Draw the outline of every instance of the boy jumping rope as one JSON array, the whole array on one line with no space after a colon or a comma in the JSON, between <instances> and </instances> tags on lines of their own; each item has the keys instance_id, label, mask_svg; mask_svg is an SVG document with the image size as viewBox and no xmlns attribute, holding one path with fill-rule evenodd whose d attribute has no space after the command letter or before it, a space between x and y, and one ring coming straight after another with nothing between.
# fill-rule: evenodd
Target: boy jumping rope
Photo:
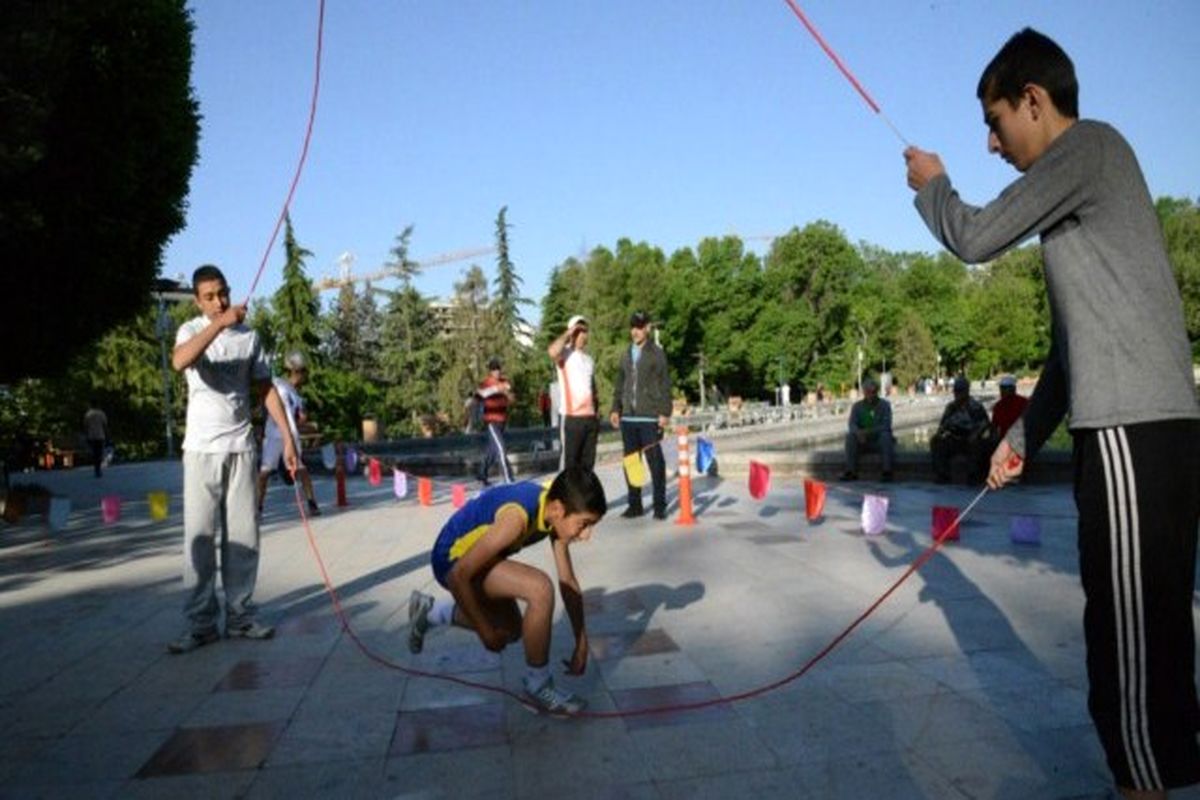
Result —
<instances>
[{"instance_id":1,"label":"boy jumping rope","mask_svg":"<svg viewBox=\"0 0 1200 800\"><path fill-rule=\"evenodd\" d=\"M985 68L977 89L988 131L988 147L1024 174L984 208L960 201L937 155L911 147L905 151L908 180L921 216L940 242L967 263L987 262L1036 233L1040 235L1054 332L1049 355L1028 407L993 454L988 483L995 490L1015 479L1067 413L1073 438L1081 579L1086 597L1084 623L1089 681L1089 708L1118 788L1126 798L1166 797L1166 790L1200 781L1200 713L1194 681L1193 599L1200 500L1200 416L1180 299L1153 204L1132 149L1112 126L1077 117L1078 86L1071 61L1055 42L1029 28L1015 34Z\"/></svg>"},{"instance_id":2,"label":"boy jumping rope","mask_svg":"<svg viewBox=\"0 0 1200 800\"><path fill-rule=\"evenodd\" d=\"M414 590L409 603L409 648L414 653L421 653L425 635L431 626L454 624L474 630L489 651L499 652L510 643L523 638L528 669L522 681L527 695L542 710L553 713L576 713L587 705L583 699L554 685L549 666L549 652L554 604L554 583L546 573L508 557L543 539L550 538L561 596L575 636L575 649L567 665L568 674L579 675L585 671L588 654L582 595L568 549L574 541L589 539L595 525L608 510L603 487L593 472L575 466L562 471L547 488L531 481L492 487L457 511L446 523L434 544L431 560L435 578L453 597L438 599ZM523 618L516 601L526 603Z\"/></svg>"}]
</instances>

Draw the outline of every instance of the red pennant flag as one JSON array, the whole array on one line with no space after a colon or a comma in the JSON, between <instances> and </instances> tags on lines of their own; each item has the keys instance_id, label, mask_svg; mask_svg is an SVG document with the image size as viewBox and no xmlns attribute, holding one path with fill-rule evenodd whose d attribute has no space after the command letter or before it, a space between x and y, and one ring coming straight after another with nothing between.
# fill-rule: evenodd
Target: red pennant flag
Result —
<instances>
[{"instance_id":1,"label":"red pennant flag","mask_svg":"<svg viewBox=\"0 0 1200 800\"><path fill-rule=\"evenodd\" d=\"M452 504L454 508L461 508L466 502L466 488L464 484L458 483L452 484Z\"/></svg>"},{"instance_id":2,"label":"red pennant flag","mask_svg":"<svg viewBox=\"0 0 1200 800\"><path fill-rule=\"evenodd\" d=\"M822 515L826 498L826 485L820 481L805 479L804 486L807 519L811 522L818 520Z\"/></svg>"},{"instance_id":3,"label":"red pennant flag","mask_svg":"<svg viewBox=\"0 0 1200 800\"><path fill-rule=\"evenodd\" d=\"M382 480L381 465L377 459L371 458L368 463L368 477L369 483L373 486L379 486Z\"/></svg>"},{"instance_id":4,"label":"red pennant flag","mask_svg":"<svg viewBox=\"0 0 1200 800\"><path fill-rule=\"evenodd\" d=\"M757 461L751 460L749 463L749 489L751 496L755 499L762 499L768 493L770 484L770 470L769 466Z\"/></svg>"},{"instance_id":5,"label":"red pennant flag","mask_svg":"<svg viewBox=\"0 0 1200 800\"><path fill-rule=\"evenodd\" d=\"M943 539L950 541L956 541L960 539L958 519L960 515L960 510L954 507L934 506L932 510L932 526L931 533L934 540Z\"/></svg>"}]
</instances>

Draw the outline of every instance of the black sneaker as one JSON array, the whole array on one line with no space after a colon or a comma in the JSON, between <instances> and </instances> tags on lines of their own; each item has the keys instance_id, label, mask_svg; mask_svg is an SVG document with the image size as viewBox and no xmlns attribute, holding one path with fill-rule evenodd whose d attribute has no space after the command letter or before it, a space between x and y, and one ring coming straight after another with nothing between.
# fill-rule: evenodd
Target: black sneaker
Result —
<instances>
[{"instance_id":1,"label":"black sneaker","mask_svg":"<svg viewBox=\"0 0 1200 800\"><path fill-rule=\"evenodd\" d=\"M653 512L654 519L659 520L663 520L667 519L668 514L666 508L656 508Z\"/></svg>"},{"instance_id":2,"label":"black sneaker","mask_svg":"<svg viewBox=\"0 0 1200 800\"><path fill-rule=\"evenodd\" d=\"M319 506L315 500L310 500L307 502L308 506L310 515L315 517L317 516L321 516L321 510Z\"/></svg>"},{"instance_id":3,"label":"black sneaker","mask_svg":"<svg viewBox=\"0 0 1200 800\"><path fill-rule=\"evenodd\" d=\"M629 506L620 516L624 518L636 518L642 516L644 512L642 508L640 508Z\"/></svg>"}]
</instances>

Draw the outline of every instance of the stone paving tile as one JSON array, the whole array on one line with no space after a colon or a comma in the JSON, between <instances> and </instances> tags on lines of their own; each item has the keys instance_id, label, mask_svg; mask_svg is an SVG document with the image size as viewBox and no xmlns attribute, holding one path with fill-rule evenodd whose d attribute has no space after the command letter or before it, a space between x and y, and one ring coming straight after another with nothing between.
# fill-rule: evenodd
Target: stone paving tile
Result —
<instances>
[{"instance_id":1,"label":"stone paving tile","mask_svg":"<svg viewBox=\"0 0 1200 800\"><path fill-rule=\"evenodd\" d=\"M132 779L121 785L116 795L123 800L158 800L165 797L174 800L232 800L243 797L248 788L259 773L255 770L246 770L198 774L172 775Z\"/></svg>"},{"instance_id":2,"label":"stone paving tile","mask_svg":"<svg viewBox=\"0 0 1200 800\"><path fill-rule=\"evenodd\" d=\"M245 691L259 689L276 689L304 687L311 683L324 661L319 658L310 658L283 660L276 658L270 659L248 659L237 662L217 683L212 691Z\"/></svg>"},{"instance_id":3,"label":"stone paving tile","mask_svg":"<svg viewBox=\"0 0 1200 800\"><path fill-rule=\"evenodd\" d=\"M388 758L384 770L390 793L386 797L440 800L511 800L518 797L515 787L510 747L505 745L475 748L465 753L470 762L467 769L463 751L428 753ZM545 797L540 792L526 797Z\"/></svg>"},{"instance_id":4,"label":"stone paving tile","mask_svg":"<svg viewBox=\"0 0 1200 800\"><path fill-rule=\"evenodd\" d=\"M758 800L762 798L793 798L801 796L801 784L792 770L772 769L749 771L741 771L733 764L730 773L656 782L659 794L665 800Z\"/></svg>"},{"instance_id":5,"label":"stone paving tile","mask_svg":"<svg viewBox=\"0 0 1200 800\"><path fill-rule=\"evenodd\" d=\"M571 797L580 796L607 797L629 796L622 793L629 785L645 787L653 773L621 720L574 719L566 720L540 715L527 715L534 722L515 730L510 737L515 784L519 796ZM547 753L561 753L561 757L547 759ZM566 742L570 742L569 749L563 749Z\"/></svg>"},{"instance_id":6,"label":"stone paving tile","mask_svg":"<svg viewBox=\"0 0 1200 800\"><path fill-rule=\"evenodd\" d=\"M640 714L623 718L628 731L710 723L731 719L731 706L719 701L722 697L709 682L699 681L690 683L652 686L611 691L611 696L617 709L625 712L701 704L705 707L684 711Z\"/></svg>"},{"instance_id":7,"label":"stone paving tile","mask_svg":"<svg viewBox=\"0 0 1200 800\"><path fill-rule=\"evenodd\" d=\"M229 691L213 692L198 706L182 720L181 724L187 727L230 726L285 721L291 717L305 693L304 687L291 687L276 689L257 689L233 692Z\"/></svg>"},{"instance_id":8,"label":"stone paving tile","mask_svg":"<svg viewBox=\"0 0 1200 800\"><path fill-rule=\"evenodd\" d=\"M252 782L236 795L247 800L291 800L304 797L323 798L335 798L339 800L373 800L412 796L386 777L382 758L363 760L343 761L315 764L290 765L277 769L269 765L253 773Z\"/></svg>"},{"instance_id":9,"label":"stone paving tile","mask_svg":"<svg viewBox=\"0 0 1200 800\"><path fill-rule=\"evenodd\" d=\"M887 798L891 800L927 800L932 797L941 800L959 800L980 795L966 794L913 753L905 751L888 752L837 758L799 765L790 769L789 774L799 787L796 797L811 797L826 800L861 800L865 798ZM995 796L1008 798L1027 797L1032 795L1014 794Z\"/></svg>"},{"instance_id":10,"label":"stone paving tile","mask_svg":"<svg viewBox=\"0 0 1200 800\"><path fill-rule=\"evenodd\" d=\"M500 702L488 702L470 705L429 708L402 712L396 718L388 755L396 756L435 752L461 750L489 746L507 742L505 705Z\"/></svg>"},{"instance_id":11,"label":"stone paving tile","mask_svg":"<svg viewBox=\"0 0 1200 800\"><path fill-rule=\"evenodd\" d=\"M137 771L138 778L206 772L222 772L256 768L264 763L286 725L281 722L182 728L169 737Z\"/></svg>"},{"instance_id":12,"label":"stone paving tile","mask_svg":"<svg viewBox=\"0 0 1200 800\"><path fill-rule=\"evenodd\" d=\"M162 731L136 732L75 735L43 741L44 745L9 773L1 791L6 792L10 786L51 786L74 785L77 792L86 793L88 784L93 781L102 782L121 781L130 776L155 750L167 736Z\"/></svg>"},{"instance_id":13,"label":"stone paving tile","mask_svg":"<svg viewBox=\"0 0 1200 800\"><path fill-rule=\"evenodd\" d=\"M381 763L388 753L397 727L397 712L384 710L343 715L308 716L291 720L268 759L266 766L272 768L290 764L314 764L332 761L360 761L373 759Z\"/></svg>"},{"instance_id":14,"label":"stone paving tile","mask_svg":"<svg viewBox=\"0 0 1200 800\"><path fill-rule=\"evenodd\" d=\"M761 744L754 732L747 724L734 717L723 721L648 728L632 731L631 735L651 775L656 782L725 774L731 770L748 771L771 769L779 766L775 756Z\"/></svg>"}]
</instances>

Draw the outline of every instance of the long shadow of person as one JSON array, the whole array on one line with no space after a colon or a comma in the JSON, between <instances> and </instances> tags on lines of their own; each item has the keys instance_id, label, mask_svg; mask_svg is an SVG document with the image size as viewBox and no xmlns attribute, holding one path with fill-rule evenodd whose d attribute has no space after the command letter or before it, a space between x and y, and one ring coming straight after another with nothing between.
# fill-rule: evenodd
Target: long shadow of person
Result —
<instances>
[{"instance_id":1,"label":"long shadow of person","mask_svg":"<svg viewBox=\"0 0 1200 800\"><path fill-rule=\"evenodd\" d=\"M1086 742L1063 745L1065 728L1072 734L1089 729L1085 694L1052 675L1013 628L1006 613L963 572L942 547L921 567L919 578L924 581L915 606L877 636L874 643L904 660L895 666L918 686L911 697L883 697L871 705L882 723L888 722L897 742L913 749L959 786L997 797L1033 796L1064 789L1063 782L1072 782L1071 790L1091 791L1104 786ZM926 548L907 529L890 532L885 544L869 539L868 550L882 566L898 569L908 567ZM999 760L1007 769L987 769ZM929 604L941 614L929 614Z\"/></svg>"}]
</instances>

